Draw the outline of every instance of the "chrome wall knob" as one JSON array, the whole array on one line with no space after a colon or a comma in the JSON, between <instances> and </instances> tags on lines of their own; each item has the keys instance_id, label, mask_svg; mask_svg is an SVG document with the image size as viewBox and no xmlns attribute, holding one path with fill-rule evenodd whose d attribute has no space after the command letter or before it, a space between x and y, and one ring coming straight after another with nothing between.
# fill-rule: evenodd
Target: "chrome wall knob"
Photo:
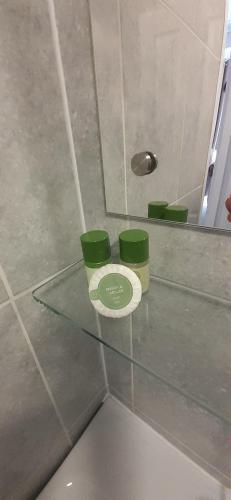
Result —
<instances>
[{"instance_id":1,"label":"chrome wall knob","mask_svg":"<svg viewBox=\"0 0 231 500\"><path fill-rule=\"evenodd\" d=\"M157 156L151 152L146 151L144 152L136 153L131 160L131 169L135 175L140 176L142 176L147 175L151 173L157 168L158 162Z\"/></svg>"}]
</instances>

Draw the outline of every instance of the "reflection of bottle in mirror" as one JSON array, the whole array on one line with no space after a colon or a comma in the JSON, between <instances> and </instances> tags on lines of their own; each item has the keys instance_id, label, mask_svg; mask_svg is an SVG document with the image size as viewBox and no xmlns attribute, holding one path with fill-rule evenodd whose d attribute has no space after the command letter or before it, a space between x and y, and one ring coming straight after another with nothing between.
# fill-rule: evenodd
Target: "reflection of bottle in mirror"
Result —
<instances>
[{"instance_id":1,"label":"reflection of bottle in mirror","mask_svg":"<svg viewBox=\"0 0 231 500\"><path fill-rule=\"evenodd\" d=\"M101 230L93 230L82 234L80 238L87 276L88 282L89 282L95 271L101 267L111 262L111 251L108 232Z\"/></svg>"},{"instance_id":2,"label":"reflection of bottle in mirror","mask_svg":"<svg viewBox=\"0 0 231 500\"><path fill-rule=\"evenodd\" d=\"M164 219L170 221L186 223L187 222L188 214L188 208L184 206L180 205L169 205L165 208L164 213Z\"/></svg>"},{"instance_id":3,"label":"reflection of bottle in mirror","mask_svg":"<svg viewBox=\"0 0 231 500\"><path fill-rule=\"evenodd\" d=\"M168 206L168 202L164 201L152 201L148 203L148 218L161 219L165 218L164 217L165 208Z\"/></svg>"},{"instance_id":4,"label":"reflection of bottle in mirror","mask_svg":"<svg viewBox=\"0 0 231 500\"><path fill-rule=\"evenodd\" d=\"M120 252L120 262L134 271L139 278L141 282L142 290L143 293L147 291L149 287L149 236L147 232L143 230L138 229L124 230L119 236Z\"/></svg>"}]
</instances>

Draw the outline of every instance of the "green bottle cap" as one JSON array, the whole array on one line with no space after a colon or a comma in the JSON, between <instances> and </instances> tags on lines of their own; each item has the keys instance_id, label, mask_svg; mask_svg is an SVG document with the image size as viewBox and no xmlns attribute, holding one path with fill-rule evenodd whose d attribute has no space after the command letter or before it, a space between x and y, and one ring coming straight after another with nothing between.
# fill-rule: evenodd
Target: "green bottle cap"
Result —
<instances>
[{"instance_id":1,"label":"green bottle cap","mask_svg":"<svg viewBox=\"0 0 231 500\"><path fill-rule=\"evenodd\" d=\"M119 237L120 251L120 257L122 262L129 263L139 263L147 261L149 257L149 236L147 232L143 230L137 229L132 229L130 230L126 230L120 233Z\"/></svg>"},{"instance_id":2,"label":"green bottle cap","mask_svg":"<svg viewBox=\"0 0 231 500\"><path fill-rule=\"evenodd\" d=\"M180 222L187 222L188 212L188 208L184 206L178 205L169 205L169 206L165 208L164 215L164 219L166 220Z\"/></svg>"},{"instance_id":3,"label":"green bottle cap","mask_svg":"<svg viewBox=\"0 0 231 500\"><path fill-rule=\"evenodd\" d=\"M164 218L164 211L167 206L168 206L168 202L164 201L152 201L148 203L148 216L149 218L162 219Z\"/></svg>"},{"instance_id":4,"label":"green bottle cap","mask_svg":"<svg viewBox=\"0 0 231 500\"><path fill-rule=\"evenodd\" d=\"M99 267L109 261L111 256L111 251L110 247L109 236L107 232L103 230L93 230L82 234L80 238L84 260L87 267Z\"/></svg>"}]
</instances>

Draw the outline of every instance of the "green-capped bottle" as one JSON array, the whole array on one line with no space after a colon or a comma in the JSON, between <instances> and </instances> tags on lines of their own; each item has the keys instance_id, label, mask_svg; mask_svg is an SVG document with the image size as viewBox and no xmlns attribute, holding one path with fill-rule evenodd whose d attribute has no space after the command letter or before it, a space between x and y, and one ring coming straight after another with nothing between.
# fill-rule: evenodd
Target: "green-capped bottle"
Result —
<instances>
[{"instance_id":1,"label":"green-capped bottle","mask_svg":"<svg viewBox=\"0 0 231 500\"><path fill-rule=\"evenodd\" d=\"M161 219L165 218L164 217L165 208L168 206L168 202L164 201L152 201L148 203L148 218Z\"/></svg>"},{"instance_id":2,"label":"green-capped bottle","mask_svg":"<svg viewBox=\"0 0 231 500\"><path fill-rule=\"evenodd\" d=\"M188 208L182 205L169 205L165 208L164 213L164 219L170 221L181 222L185 223L187 222L188 214Z\"/></svg>"},{"instance_id":3,"label":"green-capped bottle","mask_svg":"<svg viewBox=\"0 0 231 500\"><path fill-rule=\"evenodd\" d=\"M110 245L109 236L107 232L103 230L91 230L81 235L80 237L82 249L85 265L88 281L89 282L95 271L101 267L107 264L111 263L111 250Z\"/></svg>"},{"instance_id":4,"label":"green-capped bottle","mask_svg":"<svg viewBox=\"0 0 231 500\"><path fill-rule=\"evenodd\" d=\"M131 230L126 230L120 233L119 237L120 253L120 262L134 271L140 279L143 293L147 291L149 287L149 236L147 232L143 230L139 229L129 229Z\"/></svg>"}]
</instances>

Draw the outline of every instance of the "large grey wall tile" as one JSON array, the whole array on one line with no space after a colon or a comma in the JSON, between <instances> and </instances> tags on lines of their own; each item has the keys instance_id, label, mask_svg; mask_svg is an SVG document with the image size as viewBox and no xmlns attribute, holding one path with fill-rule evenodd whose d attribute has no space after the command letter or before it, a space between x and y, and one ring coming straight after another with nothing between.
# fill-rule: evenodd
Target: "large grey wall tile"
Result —
<instances>
[{"instance_id":1,"label":"large grey wall tile","mask_svg":"<svg viewBox=\"0 0 231 500\"><path fill-rule=\"evenodd\" d=\"M161 224L137 219L128 221L130 228L140 228L145 230L149 233L150 241L150 267L151 273L165 279L171 280L225 299L231 300L231 270L230 265L231 233L228 232L224 233L217 231L187 229L182 225L179 227L166 223ZM114 232L126 229L128 224L127 220L119 217L107 216L106 219L108 227L113 228Z\"/></svg>"},{"instance_id":2,"label":"large grey wall tile","mask_svg":"<svg viewBox=\"0 0 231 500\"><path fill-rule=\"evenodd\" d=\"M222 39L224 31L225 12L226 2L225 0L197 0L196 2L193 0L170 0L164 0L164 2L174 10L194 31L207 45L214 53L218 57L220 57L222 43Z\"/></svg>"},{"instance_id":3,"label":"large grey wall tile","mask_svg":"<svg viewBox=\"0 0 231 500\"><path fill-rule=\"evenodd\" d=\"M181 76L182 52L185 42L183 42L185 30L177 19L167 11L164 6L157 1L147 0L141 2L137 0L127 0L121 3L122 31L122 47L125 89L124 93L125 105L126 164L127 172L127 191L128 213L139 216L147 216L148 202L154 199L166 199L170 202L175 200L178 196L177 192L180 161L180 148L183 118L182 80ZM150 176L137 177L131 170L131 159L136 152L151 151L158 155L159 165L156 171ZM115 185L111 184L112 190Z\"/></svg>"},{"instance_id":4,"label":"large grey wall tile","mask_svg":"<svg viewBox=\"0 0 231 500\"><path fill-rule=\"evenodd\" d=\"M64 421L66 427L73 438L77 437L82 429L82 425L81 416L95 400L95 406L92 413L102 399L102 393L105 386L99 347L98 342L89 337L78 327L42 307L34 301L30 294L17 301L19 309L30 338Z\"/></svg>"},{"instance_id":5,"label":"large grey wall tile","mask_svg":"<svg viewBox=\"0 0 231 500\"><path fill-rule=\"evenodd\" d=\"M108 318L101 316L100 318L101 332L103 338L109 346L111 346L118 350L121 354L119 354L112 349L105 347L104 349L107 374L110 392L114 394L129 406L131 406L131 395L132 373L132 366L130 362L121 355L124 354L130 357L132 348L131 344L132 340L132 329L131 316L119 319Z\"/></svg>"},{"instance_id":6,"label":"large grey wall tile","mask_svg":"<svg viewBox=\"0 0 231 500\"><path fill-rule=\"evenodd\" d=\"M93 59L90 35L90 21L87 0L81 0L77 2L73 0L68 0L64 2L61 0L55 0L56 17L59 30L60 43L63 60L67 91L77 160L83 198L84 210L87 222L90 215L92 220L89 224L93 226L97 222L98 209L102 215L102 206L104 206L104 195L100 172L101 166L99 134L96 103L96 95L93 66Z\"/></svg>"},{"instance_id":7,"label":"large grey wall tile","mask_svg":"<svg viewBox=\"0 0 231 500\"><path fill-rule=\"evenodd\" d=\"M134 367L134 410L151 423L153 427L164 435L185 453L216 477L224 484L231 485L230 441L230 436L231 426L224 423L213 415L205 411L201 407L170 388L155 378L149 375L139 368Z\"/></svg>"},{"instance_id":8,"label":"large grey wall tile","mask_svg":"<svg viewBox=\"0 0 231 500\"><path fill-rule=\"evenodd\" d=\"M2 303L6 301L7 299L8 301L8 295L3 284L2 280L0 278L0 303Z\"/></svg>"},{"instance_id":9,"label":"large grey wall tile","mask_svg":"<svg viewBox=\"0 0 231 500\"><path fill-rule=\"evenodd\" d=\"M204 404L210 410L231 422L231 376L230 372L231 358L231 337L230 333L231 319L231 305L225 305L214 299L210 299L183 289L176 288L165 283L156 282L154 278L151 285L149 294L133 315L133 355L136 360L173 386Z\"/></svg>"},{"instance_id":10,"label":"large grey wall tile","mask_svg":"<svg viewBox=\"0 0 231 500\"><path fill-rule=\"evenodd\" d=\"M87 228L102 227L110 230L111 239L114 240L120 223L116 221L112 229L105 216L105 206L104 183L101 160L101 154L99 128L97 110L97 105L91 37L89 9L87 0L81 0L77 2L73 0L55 0L56 15L59 32L61 50L63 61L70 112L81 188L85 216Z\"/></svg>"},{"instance_id":11,"label":"large grey wall tile","mask_svg":"<svg viewBox=\"0 0 231 500\"><path fill-rule=\"evenodd\" d=\"M47 4L45 0L38 2L12 0L0 3L0 58L2 78L0 84L1 117L0 122L2 132L0 140L1 180L0 212L1 218L1 258L13 290L17 292L41 280L77 259L80 254L78 235L81 230L74 179L72 174L69 150L64 121L61 96L57 76L55 58L52 43Z\"/></svg>"},{"instance_id":12,"label":"large grey wall tile","mask_svg":"<svg viewBox=\"0 0 231 500\"><path fill-rule=\"evenodd\" d=\"M30 352L22 334L11 306L5 306L0 313L1 328L0 335L0 350L1 354L0 371L1 378L0 399L1 403L0 408L0 447L2 451L0 461L0 483L1 497L5 500L25 500L25 498L32 498L34 493L46 480L48 476L52 473L68 450L68 444L45 389Z\"/></svg>"},{"instance_id":13,"label":"large grey wall tile","mask_svg":"<svg viewBox=\"0 0 231 500\"><path fill-rule=\"evenodd\" d=\"M109 318L102 316L100 316L101 331L103 339L110 345L122 353L129 355L131 348L131 321L130 316L118 319Z\"/></svg>"},{"instance_id":14,"label":"large grey wall tile","mask_svg":"<svg viewBox=\"0 0 231 500\"><path fill-rule=\"evenodd\" d=\"M230 262L231 234L225 233L202 231L174 227L170 225L164 225L140 221L131 221L129 226L143 228L149 232L150 240L150 260L151 272L163 278L179 282L183 284L230 300L231 298L231 271Z\"/></svg>"},{"instance_id":15,"label":"large grey wall tile","mask_svg":"<svg viewBox=\"0 0 231 500\"><path fill-rule=\"evenodd\" d=\"M132 406L132 364L126 359L114 352L105 346L104 350L109 390L109 393L113 395L127 406L131 408Z\"/></svg>"},{"instance_id":16,"label":"large grey wall tile","mask_svg":"<svg viewBox=\"0 0 231 500\"><path fill-rule=\"evenodd\" d=\"M180 83L182 94L182 99L184 103L183 128L179 175L178 197L180 197L203 184L207 164L211 134L218 80L219 75L220 61L215 59L192 34L185 30L184 43L184 50L182 54L182 66L180 80L184 83ZM198 200L198 212L200 209L201 200Z\"/></svg>"},{"instance_id":17,"label":"large grey wall tile","mask_svg":"<svg viewBox=\"0 0 231 500\"><path fill-rule=\"evenodd\" d=\"M121 3L122 19L123 52L125 81L125 115L127 170L127 191L128 213L139 216L147 216L148 202L154 199L164 199L171 202L203 184L208 154L219 70L219 62L206 49L196 37L160 2L151 0L139 1L127 0ZM159 162L157 169L151 176L136 177L130 169L131 159L136 152L147 150L157 154ZM198 212L200 208L200 200L198 200Z\"/></svg>"},{"instance_id":18,"label":"large grey wall tile","mask_svg":"<svg viewBox=\"0 0 231 500\"><path fill-rule=\"evenodd\" d=\"M104 169L105 192L106 198L107 210L113 212L117 212L120 206L120 213L126 212L126 202L125 179L123 123L123 83L121 53L119 49L121 41L120 36L118 2L115 0L92 0L90 3L93 43L96 75L98 107L100 126L100 130L102 141L102 157Z\"/></svg>"},{"instance_id":19,"label":"large grey wall tile","mask_svg":"<svg viewBox=\"0 0 231 500\"><path fill-rule=\"evenodd\" d=\"M97 323L95 311L89 300L88 284L86 272L84 267L81 262L79 265L70 268L69 270L62 273L54 279L50 280L47 284L34 293L37 298L41 299L42 303L47 304L56 311L60 312L60 311L73 321L80 327L97 336Z\"/></svg>"},{"instance_id":20,"label":"large grey wall tile","mask_svg":"<svg viewBox=\"0 0 231 500\"><path fill-rule=\"evenodd\" d=\"M76 333L80 332L80 328L84 328L83 341L87 346L89 342L95 342L88 338L86 331L98 337L97 315L94 309L89 302L88 287L85 268L81 266L77 266L74 270L66 271L46 286L41 288L36 294L43 301L56 310L61 311L79 326L74 335L76 339L82 336ZM130 363L124 360L120 355L113 352L109 349L105 349L105 357L110 389L122 394L123 400L130 400L131 370ZM130 318L122 318L118 320L109 319L102 316L98 316L103 339L110 345L121 352L129 355L131 347L131 339ZM73 347L71 342L71 352L73 352ZM65 322L61 324L66 328ZM88 363L91 365L91 358ZM97 344L95 347L97 351Z\"/></svg>"}]
</instances>

